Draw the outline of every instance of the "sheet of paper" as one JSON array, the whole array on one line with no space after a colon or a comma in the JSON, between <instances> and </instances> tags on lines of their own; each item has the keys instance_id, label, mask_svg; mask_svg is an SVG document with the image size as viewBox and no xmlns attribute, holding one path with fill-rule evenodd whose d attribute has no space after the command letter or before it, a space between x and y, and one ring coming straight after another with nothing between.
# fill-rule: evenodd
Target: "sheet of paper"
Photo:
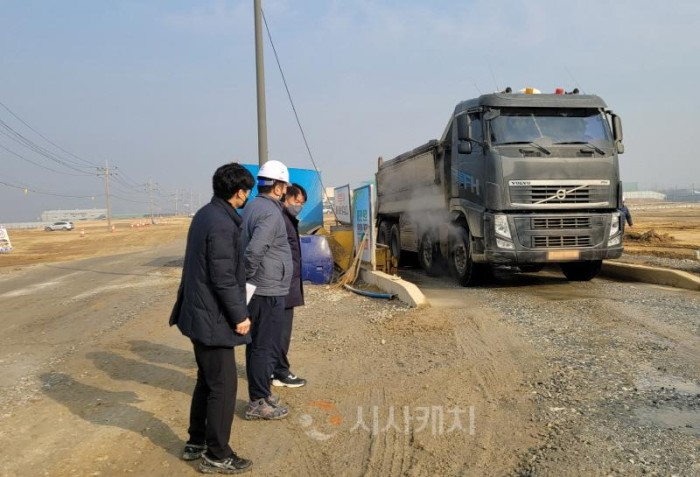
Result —
<instances>
[{"instance_id":1,"label":"sheet of paper","mask_svg":"<svg viewBox=\"0 0 700 477\"><path fill-rule=\"evenodd\" d=\"M256 289L256 286L249 283L246 283L246 304L250 304L249 303L253 296Z\"/></svg>"}]
</instances>

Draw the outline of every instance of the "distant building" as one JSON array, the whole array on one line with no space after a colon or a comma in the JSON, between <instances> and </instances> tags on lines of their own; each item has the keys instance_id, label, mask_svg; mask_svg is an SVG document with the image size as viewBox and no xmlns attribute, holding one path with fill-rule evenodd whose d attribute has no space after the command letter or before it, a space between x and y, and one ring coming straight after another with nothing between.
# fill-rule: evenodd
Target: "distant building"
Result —
<instances>
[{"instance_id":1,"label":"distant building","mask_svg":"<svg viewBox=\"0 0 700 477\"><path fill-rule=\"evenodd\" d=\"M41 222L52 222L64 220L76 221L79 220L96 220L104 218L107 216L107 209L72 209L68 210L48 210L41 213Z\"/></svg>"},{"instance_id":2,"label":"distant building","mask_svg":"<svg viewBox=\"0 0 700 477\"><path fill-rule=\"evenodd\" d=\"M666 199L666 194L654 191L623 191L623 200L642 200L665 201Z\"/></svg>"}]
</instances>

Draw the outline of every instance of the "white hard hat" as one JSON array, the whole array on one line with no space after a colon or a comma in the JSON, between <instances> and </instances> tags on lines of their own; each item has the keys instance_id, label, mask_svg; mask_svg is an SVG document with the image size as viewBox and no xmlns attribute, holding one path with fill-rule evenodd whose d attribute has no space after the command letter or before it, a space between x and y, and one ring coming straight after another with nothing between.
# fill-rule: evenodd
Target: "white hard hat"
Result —
<instances>
[{"instance_id":1,"label":"white hard hat","mask_svg":"<svg viewBox=\"0 0 700 477\"><path fill-rule=\"evenodd\" d=\"M279 181L289 183L289 172L287 167L282 162L274 160L270 160L263 164L258 171L258 177L259 181L266 179L270 181ZM271 184L262 184L265 185L273 185Z\"/></svg>"}]
</instances>

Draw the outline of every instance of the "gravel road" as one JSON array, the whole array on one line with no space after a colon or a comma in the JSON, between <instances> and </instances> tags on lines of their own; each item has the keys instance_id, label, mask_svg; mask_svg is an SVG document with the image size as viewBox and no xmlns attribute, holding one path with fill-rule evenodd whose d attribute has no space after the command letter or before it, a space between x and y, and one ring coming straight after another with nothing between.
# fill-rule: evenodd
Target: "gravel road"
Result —
<instances>
[{"instance_id":1,"label":"gravel road","mask_svg":"<svg viewBox=\"0 0 700 477\"><path fill-rule=\"evenodd\" d=\"M598 279L585 283L568 283L556 271L537 274L499 275L485 287L467 290L453 288L452 294L474 297L494 311L499 323L505 324L530 345L531 351L543 357L543 365L525 381L537 407L531 419L538 424L540 443L523 454L514 475L524 476L589 475L700 475L700 308L700 294L671 288ZM429 297L438 291L438 305L451 285L449 279L434 279L406 270L404 277L419 283Z\"/></svg>"},{"instance_id":2,"label":"gravel road","mask_svg":"<svg viewBox=\"0 0 700 477\"><path fill-rule=\"evenodd\" d=\"M243 349L236 350L240 386L231 444L237 452L254 460L253 476L479 476L700 475L700 296L694 292L598 279L588 283L568 283L558 272L499 276L487 286L465 290L446 278L430 278L416 271L402 270L401 275L420 286L434 306L416 311L396 302L367 299L336 288L308 286L306 306L297 310L291 352L292 370L310 381L305 388L276 390L291 410L290 418L277 422L250 422L240 418L247 401ZM196 374L190 342L166 324L179 279L182 244L137 253L10 271L0 276L0 300L5 330L0 340L0 443L5 458L0 461L0 476L146 476L199 475L194 466L179 460L186 435L189 401Z\"/></svg>"}]
</instances>

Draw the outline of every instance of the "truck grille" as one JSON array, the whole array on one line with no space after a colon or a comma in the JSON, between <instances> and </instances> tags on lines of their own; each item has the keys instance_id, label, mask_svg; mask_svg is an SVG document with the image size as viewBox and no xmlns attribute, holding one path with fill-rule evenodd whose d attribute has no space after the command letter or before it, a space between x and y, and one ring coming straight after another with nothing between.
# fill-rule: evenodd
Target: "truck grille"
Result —
<instances>
[{"instance_id":1,"label":"truck grille","mask_svg":"<svg viewBox=\"0 0 700 477\"><path fill-rule=\"evenodd\" d=\"M591 227L591 217L557 217L553 218L532 218L531 225L532 230L570 229L587 229Z\"/></svg>"},{"instance_id":2,"label":"truck grille","mask_svg":"<svg viewBox=\"0 0 700 477\"><path fill-rule=\"evenodd\" d=\"M592 246L592 237L585 235L570 235L566 236L536 236L532 237L532 248L572 247L588 247Z\"/></svg>"},{"instance_id":3,"label":"truck grille","mask_svg":"<svg viewBox=\"0 0 700 477\"><path fill-rule=\"evenodd\" d=\"M549 207L563 205L583 205L587 204L608 205L610 188L608 181L593 181L589 183L581 181L536 181L510 181L509 188L511 203L515 205L535 207Z\"/></svg>"}]
</instances>

